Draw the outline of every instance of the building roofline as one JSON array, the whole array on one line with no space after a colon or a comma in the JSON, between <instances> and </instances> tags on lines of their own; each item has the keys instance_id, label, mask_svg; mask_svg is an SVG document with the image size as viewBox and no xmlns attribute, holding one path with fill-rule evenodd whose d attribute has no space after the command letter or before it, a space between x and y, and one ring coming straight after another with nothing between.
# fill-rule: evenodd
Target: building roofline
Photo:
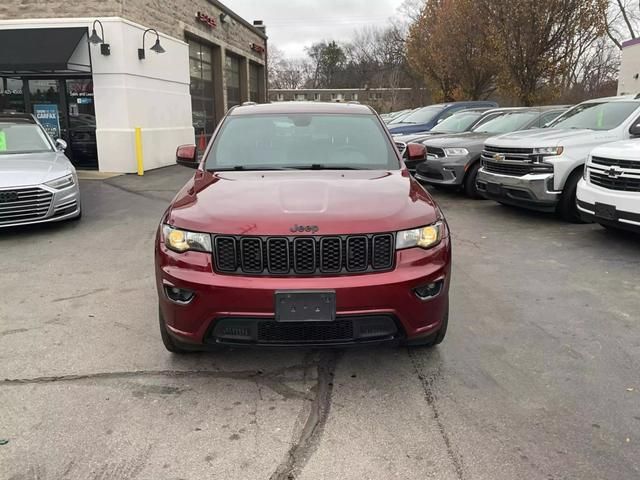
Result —
<instances>
[{"instance_id":1,"label":"building roofline","mask_svg":"<svg viewBox=\"0 0 640 480\"><path fill-rule=\"evenodd\" d=\"M207 0L210 4L218 8L228 14L237 21L254 32L256 34L265 40L269 39L266 33L258 29L251 23L232 10L228 7L217 0Z\"/></svg>"}]
</instances>

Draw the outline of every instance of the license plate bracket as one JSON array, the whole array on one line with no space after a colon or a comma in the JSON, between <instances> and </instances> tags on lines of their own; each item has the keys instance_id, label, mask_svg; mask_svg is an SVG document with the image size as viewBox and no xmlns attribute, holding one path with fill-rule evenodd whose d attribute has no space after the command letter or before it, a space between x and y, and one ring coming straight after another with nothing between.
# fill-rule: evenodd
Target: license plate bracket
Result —
<instances>
[{"instance_id":1,"label":"license plate bracket","mask_svg":"<svg viewBox=\"0 0 640 480\"><path fill-rule=\"evenodd\" d=\"M595 216L601 218L608 220L618 220L618 215L617 210L615 205L611 205L595 202Z\"/></svg>"},{"instance_id":2,"label":"license plate bracket","mask_svg":"<svg viewBox=\"0 0 640 480\"><path fill-rule=\"evenodd\" d=\"M488 193L495 194L500 194L501 192L501 185L497 183L491 182L487 182L487 189Z\"/></svg>"},{"instance_id":3,"label":"license plate bracket","mask_svg":"<svg viewBox=\"0 0 640 480\"><path fill-rule=\"evenodd\" d=\"M311 291L276 291L274 296L275 304L275 320L279 322L294 322L335 321L336 315L336 296L335 291L329 290L315 290Z\"/></svg>"}]
</instances>

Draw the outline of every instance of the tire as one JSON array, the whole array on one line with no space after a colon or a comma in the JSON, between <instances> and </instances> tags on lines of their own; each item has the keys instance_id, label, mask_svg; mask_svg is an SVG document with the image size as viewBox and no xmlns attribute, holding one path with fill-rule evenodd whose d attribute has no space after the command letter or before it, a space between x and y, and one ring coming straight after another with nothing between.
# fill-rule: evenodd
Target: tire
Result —
<instances>
[{"instance_id":1,"label":"tire","mask_svg":"<svg viewBox=\"0 0 640 480\"><path fill-rule=\"evenodd\" d=\"M476 183L478 172L480 168L480 162L474 162L471 166L466 173L463 184L465 193L469 198L474 199L481 199L483 198L480 194L477 188Z\"/></svg>"},{"instance_id":2,"label":"tire","mask_svg":"<svg viewBox=\"0 0 640 480\"><path fill-rule=\"evenodd\" d=\"M168 332L166 326L166 325L161 311L159 307L158 314L160 330L162 341L166 349L170 352L176 354L184 354L189 353L189 351L181 347L173 338Z\"/></svg>"},{"instance_id":3,"label":"tire","mask_svg":"<svg viewBox=\"0 0 640 480\"><path fill-rule=\"evenodd\" d=\"M443 319L442 325L440 329L435 333L423 339L412 341L407 342L407 346L411 348L414 347L427 348L431 348L436 346L443 342L448 328L449 307L448 302Z\"/></svg>"},{"instance_id":4,"label":"tire","mask_svg":"<svg viewBox=\"0 0 640 480\"><path fill-rule=\"evenodd\" d=\"M582 175L582 169L578 169L572 172L566 182L556 210L558 215L565 221L578 224L581 223L587 223L580 217L576 202L576 192L578 183Z\"/></svg>"}]
</instances>

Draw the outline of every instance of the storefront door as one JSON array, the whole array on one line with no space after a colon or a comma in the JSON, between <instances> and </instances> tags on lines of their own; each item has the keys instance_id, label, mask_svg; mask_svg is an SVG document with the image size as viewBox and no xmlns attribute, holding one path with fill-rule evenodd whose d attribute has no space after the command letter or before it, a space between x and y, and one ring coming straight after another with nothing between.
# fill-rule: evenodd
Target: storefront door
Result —
<instances>
[{"instance_id":1,"label":"storefront door","mask_svg":"<svg viewBox=\"0 0 640 480\"><path fill-rule=\"evenodd\" d=\"M53 79L26 79L28 95L26 97L26 111L33 112L53 138L62 138L67 142L68 147L65 153L76 167L84 169L98 169L97 149L95 131L95 111L93 101L93 84L91 78L55 78Z\"/></svg>"}]
</instances>

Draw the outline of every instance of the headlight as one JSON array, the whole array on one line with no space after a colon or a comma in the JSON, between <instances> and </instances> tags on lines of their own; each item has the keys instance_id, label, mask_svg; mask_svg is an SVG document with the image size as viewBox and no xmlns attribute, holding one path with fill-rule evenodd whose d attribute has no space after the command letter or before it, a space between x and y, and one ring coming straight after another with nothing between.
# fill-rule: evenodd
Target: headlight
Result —
<instances>
[{"instance_id":1,"label":"headlight","mask_svg":"<svg viewBox=\"0 0 640 480\"><path fill-rule=\"evenodd\" d=\"M419 228L398 232L396 239L396 249L402 249L414 247L429 248L436 246L441 241L443 225L441 221L434 224Z\"/></svg>"},{"instance_id":2,"label":"headlight","mask_svg":"<svg viewBox=\"0 0 640 480\"><path fill-rule=\"evenodd\" d=\"M64 176L48 182L44 184L55 189L62 189L67 188L75 184L74 176L71 174L69 174Z\"/></svg>"},{"instance_id":3,"label":"headlight","mask_svg":"<svg viewBox=\"0 0 640 480\"><path fill-rule=\"evenodd\" d=\"M533 149L533 153L539 155L560 155L564 152L562 151L564 150L562 146L557 146L559 147L549 147L535 148Z\"/></svg>"},{"instance_id":4,"label":"headlight","mask_svg":"<svg viewBox=\"0 0 640 480\"><path fill-rule=\"evenodd\" d=\"M191 250L210 253L212 251L211 244L211 235L203 233L191 232L174 228L168 225L163 225L162 228L163 237L165 245L170 249L180 253Z\"/></svg>"},{"instance_id":5,"label":"headlight","mask_svg":"<svg viewBox=\"0 0 640 480\"><path fill-rule=\"evenodd\" d=\"M463 156L468 154L469 153L467 149L463 148L445 148L444 151L445 156Z\"/></svg>"}]
</instances>

